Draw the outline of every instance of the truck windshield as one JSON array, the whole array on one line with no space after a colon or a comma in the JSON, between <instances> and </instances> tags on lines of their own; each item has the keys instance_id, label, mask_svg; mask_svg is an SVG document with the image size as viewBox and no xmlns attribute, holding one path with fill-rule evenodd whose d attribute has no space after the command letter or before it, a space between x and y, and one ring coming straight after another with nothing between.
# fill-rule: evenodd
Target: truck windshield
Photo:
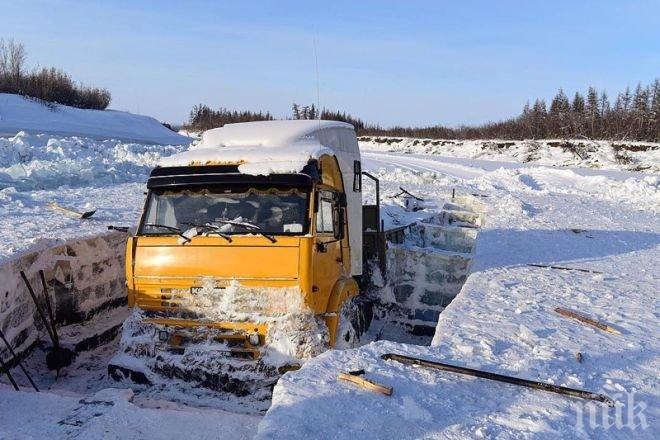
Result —
<instances>
[{"instance_id":1,"label":"truck windshield","mask_svg":"<svg viewBox=\"0 0 660 440\"><path fill-rule=\"evenodd\" d=\"M184 231L195 225L211 225L215 230L225 234L246 234L257 230L261 233L284 235L300 235L306 233L307 223L308 192L297 189L278 190L274 189L261 190L252 188L243 190L213 190L209 189L197 190L188 189L182 190L152 190L140 234L175 234L168 227Z\"/></svg>"}]
</instances>

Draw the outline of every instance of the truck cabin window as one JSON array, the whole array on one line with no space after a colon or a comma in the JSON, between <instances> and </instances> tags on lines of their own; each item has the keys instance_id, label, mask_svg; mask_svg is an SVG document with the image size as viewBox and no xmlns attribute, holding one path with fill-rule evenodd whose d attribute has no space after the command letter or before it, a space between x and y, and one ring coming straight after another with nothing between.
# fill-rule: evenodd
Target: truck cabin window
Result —
<instances>
[{"instance_id":1,"label":"truck cabin window","mask_svg":"<svg viewBox=\"0 0 660 440\"><path fill-rule=\"evenodd\" d=\"M140 234L173 234L171 227L183 232L195 226L206 226L224 234L245 234L257 230L261 233L287 235L301 235L306 233L307 221L308 193L297 189L282 190L270 189L263 190L251 188L243 190L232 189L222 190L203 189L165 190L151 191L143 224Z\"/></svg>"}]
</instances>

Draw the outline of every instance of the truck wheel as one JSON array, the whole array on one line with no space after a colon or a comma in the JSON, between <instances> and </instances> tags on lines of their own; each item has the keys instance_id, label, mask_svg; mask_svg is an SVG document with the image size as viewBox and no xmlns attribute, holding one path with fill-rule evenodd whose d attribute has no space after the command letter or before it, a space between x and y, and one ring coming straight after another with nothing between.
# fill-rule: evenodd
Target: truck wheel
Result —
<instances>
[{"instance_id":1,"label":"truck wheel","mask_svg":"<svg viewBox=\"0 0 660 440\"><path fill-rule=\"evenodd\" d=\"M370 304L364 301L363 297L357 296L349 299L343 302L339 315L339 319L335 347L339 349L347 349L357 347L361 338L368 328L371 320Z\"/></svg>"}]
</instances>

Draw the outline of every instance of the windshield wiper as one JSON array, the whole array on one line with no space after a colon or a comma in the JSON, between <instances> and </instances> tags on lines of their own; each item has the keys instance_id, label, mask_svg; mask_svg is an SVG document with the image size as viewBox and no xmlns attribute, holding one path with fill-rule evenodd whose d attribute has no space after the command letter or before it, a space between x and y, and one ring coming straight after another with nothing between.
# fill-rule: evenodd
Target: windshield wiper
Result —
<instances>
[{"instance_id":1,"label":"windshield wiper","mask_svg":"<svg viewBox=\"0 0 660 440\"><path fill-rule=\"evenodd\" d=\"M190 242L191 240L190 238L183 234L183 232L178 228L171 226L161 224L149 223L145 223L143 226L151 227L160 228L166 229L176 233L179 236L185 240L185 242Z\"/></svg>"},{"instance_id":2,"label":"windshield wiper","mask_svg":"<svg viewBox=\"0 0 660 440\"><path fill-rule=\"evenodd\" d=\"M210 232L206 232L207 234L211 233L220 236L226 240L230 243L232 242L232 238L228 235L220 231L220 227L210 224L199 224L188 222L182 222L182 224L188 225L194 227L204 229L210 229Z\"/></svg>"},{"instance_id":3,"label":"windshield wiper","mask_svg":"<svg viewBox=\"0 0 660 440\"><path fill-rule=\"evenodd\" d=\"M269 240L273 243L277 242L276 238L272 235L265 233L262 228L249 222L228 220L215 220L215 222L224 224L228 224L234 226L242 227L245 229L255 231Z\"/></svg>"}]
</instances>

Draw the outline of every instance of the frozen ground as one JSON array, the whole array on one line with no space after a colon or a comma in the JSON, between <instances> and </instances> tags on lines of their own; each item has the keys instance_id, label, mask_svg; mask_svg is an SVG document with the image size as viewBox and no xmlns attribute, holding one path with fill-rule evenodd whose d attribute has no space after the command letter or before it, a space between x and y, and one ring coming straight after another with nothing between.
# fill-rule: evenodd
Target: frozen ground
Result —
<instances>
[{"instance_id":1,"label":"frozen ground","mask_svg":"<svg viewBox=\"0 0 660 440\"><path fill-rule=\"evenodd\" d=\"M660 192L658 175L588 169L558 169L547 166L457 158L449 159L419 152L412 153L365 150L365 168L381 178L383 197L393 220L402 213L392 198L400 186L440 204L455 190L460 194L477 194L489 209L486 226L478 238L476 265L462 293L442 315L432 348L381 341L350 351L330 351L307 363L300 371L286 374L275 388L273 405L264 418L135 397L130 403L130 391L102 391L104 369L92 367L84 379L44 384L53 390L38 395L28 391L17 393L0 383L0 437L19 438L42 437L137 438L191 436L205 438L253 436L259 424L259 437L296 438L424 438L532 438L555 437L658 438L659 388L656 375L660 369L657 292L660 288L660 220ZM142 206L145 176L160 156L173 153L181 148L47 136L22 135L0 139L0 227L7 232L0 243L0 261L50 240L103 232L108 224L135 225ZM405 353L605 393L625 404L619 410L622 427L603 428L604 416L599 406L592 422L588 417L592 408L566 397L446 373L427 371L380 360L377 355L386 352ZM392 398L370 393L337 381L338 371L365 368L367 377L395 387ZM553 313L554 306L575 309L608 322L621 331L620 336L602 332ZM76 209L99 208L96 215L84 223L49 210L44 203L53 200ZM597 271L603 274L529 267L528 263L548 263ZM60 152L41 160L52 144L65 145ZM641 424L643 419L648 427L631 430L628 423ZM26 170L22 177L14 173L17 167ZM20 153L24 148L31 153L28 160ZM613 424L617 412L606 413ZM96 167L94 157L101 157L103 164ZM98 353L101 364L108 354Z\"/></svg>"}]
</instances>

